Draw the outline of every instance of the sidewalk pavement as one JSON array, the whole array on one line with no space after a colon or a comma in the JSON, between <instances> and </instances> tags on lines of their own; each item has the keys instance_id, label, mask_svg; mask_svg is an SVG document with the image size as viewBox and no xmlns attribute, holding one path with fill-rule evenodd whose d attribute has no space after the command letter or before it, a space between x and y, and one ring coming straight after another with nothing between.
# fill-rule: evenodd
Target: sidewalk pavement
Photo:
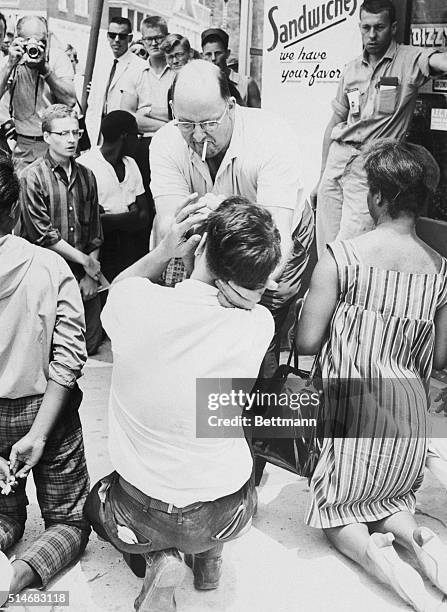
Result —
<instances>
[{"instance_id":1,"label":"sidewalk pavement","mask_svg":"<svg viewBox=\"0 0 447 612\"><path fill-rule=\"evenodd\" d=\"M411 609L385 587L372 579L333 549L320 531L306 526L303 521L307 503L308 491L307 480L268 465L259 489L259 507L251 531L241 538L225 546L222 582L217 591L205 592L194 591L191 572L188 568L177 598L178 612L294 612L302 609L308 612L343 612L354 610L387 612ZM142 580L133 575L118 552L109 544L101 541L93 534L82 559L51 584L51 590L68 590L70 594L69 612L120 612L133 609L133 602L141 587ZM88 463L92 484L112 470L107 453L107 402L111 373L110 352L107 345L95 359L89 358L81 384L85 396L81 409ZM447 493L428 472L418 498L416 517L419 523L429 527L447 543ZM16 548L15 553L31 542L42 526L34 490L31 482L29 516L24 538ZM63 612L68 608L56 607L39 607L40 612ZM440 598L440 592L426 584L434 600ZM14 606L13 610L34 612L37 608ZM435 388L444 387L439 381L432 381Z\"/></svg>"}]
</instances>

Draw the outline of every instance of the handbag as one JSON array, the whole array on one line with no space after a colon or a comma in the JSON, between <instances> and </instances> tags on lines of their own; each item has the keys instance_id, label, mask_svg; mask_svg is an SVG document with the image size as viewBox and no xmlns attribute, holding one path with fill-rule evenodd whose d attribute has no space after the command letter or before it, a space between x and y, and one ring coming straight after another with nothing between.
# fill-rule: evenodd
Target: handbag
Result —
<instances>
[{"instance_id":1,"label":"handbag","mask_svg":"<svg viewBox=\"0 0 447 612\"><path fill-rule=\"evenodd\" d=\"M310 372L298 368L298 355L293 342L287 363L280 365L262 392L276 398L280 401L270 402L265 406L257 404L256 414L261 415L264 423L276 419L285 424L278 433L271 437L259 437L259 428L252 426L252 447L254 456L301 476L311 479L321 452L324 431L323 416L323 407L324 399L320 376L318 381L316 376L319 359L319 353L315 358ZM302 396L305 389L307 398L313 398L310 403L291 402ZM271 428L266 430L266 434L273 432ZM302 426L298 422L307 424ZM284 400L289 397L289 402Z\"/></svg>"}]
</instances>

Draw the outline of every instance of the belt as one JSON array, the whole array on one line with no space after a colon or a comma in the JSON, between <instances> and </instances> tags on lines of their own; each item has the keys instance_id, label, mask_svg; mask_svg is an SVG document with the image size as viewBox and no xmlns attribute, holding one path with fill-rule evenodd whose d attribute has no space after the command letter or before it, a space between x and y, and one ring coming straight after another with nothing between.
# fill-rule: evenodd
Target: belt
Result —
<instances>
[{"instance_id":1,"label":"belt","mask_svg":"<svg viewBox=\"0 0 447 612\"><path fill-rule=\"evenodd\" d=\"M43 136L39 136L25 135L17 133L17 136L21 136L20 137L35 141L42 141L44 140Z\"/></svg>"},{"instance_id":2,"label":"belt","mask_svg":"<svg viewBox=\"0 0 447 612\"><path fill-rule=\"evenodd\" d=\"M132 498L144 506L144 510L153 509L169 514L174 514L179 515L179 518L185 513L201 506L203 502L197 502L181 508L175 506L154 498L149 497L120 476L118 482L122 489Z\"/></svg>"}]
</instances>

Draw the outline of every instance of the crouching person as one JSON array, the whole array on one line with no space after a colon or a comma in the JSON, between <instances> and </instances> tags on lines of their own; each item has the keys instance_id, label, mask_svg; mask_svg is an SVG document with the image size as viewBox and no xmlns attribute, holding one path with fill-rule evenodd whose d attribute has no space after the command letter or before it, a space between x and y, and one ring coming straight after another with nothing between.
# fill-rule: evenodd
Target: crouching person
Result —
<instances>
[{"instance_id":1,"label":"crouching person","mask_svg":"<svg viewBox=\"0 0 447 612\"><path fill-rule=\"evenodd\" d=\"M0 552L0 605L29 586L46 587L49 580L83 551L87 542L90 528L82 510L90 488L78 411L81 395L76 383L86 359L84 311L78 285L67 264L59 255L10 234L16 220L11 211L19 195L19 184L10 159L0 155L0 489L0 551L8 550L22 537L25 528L27 499L25 491L26 478L32 469L39 504L45 524L45 531L12 561Z\"/></svg>"},{"instance_id":2,"label":"crouching person","mask_svg":"<svg viewBox=\"0 0 447 612\"><path fill-rule=\"evenodd\" d=\"M102 316L103 324L112 342L114 361L109 410L110 427L109 449L115 472L98 482L89 495L86 511L94 529L123 553L137 575L145 576L142 590L135 602L136 611L171 612L176 609L174 590L183 578L184 566L178 551L185 553L185 561L193 569L195 587L202 590L215 589L219 584L223 543L237 537L249 527L256 499L252 474L253 460L245 437L212 439L196 438L196 380L200 378L255 378L274 331L272 315L262 305L250 310L222 307L228 300L242 303L233 290L239 287L260 297L280 259L280 238L269 212L237 196L226 200L207 217L202 204L193 204L190 197L180 210L170 230L157 248L116 278ZM192 269L191 277L171 288L155 284L172 257L184 257ZM197 234L184 238L199 222L204 238Z\"/></svg>"}]
</instances>

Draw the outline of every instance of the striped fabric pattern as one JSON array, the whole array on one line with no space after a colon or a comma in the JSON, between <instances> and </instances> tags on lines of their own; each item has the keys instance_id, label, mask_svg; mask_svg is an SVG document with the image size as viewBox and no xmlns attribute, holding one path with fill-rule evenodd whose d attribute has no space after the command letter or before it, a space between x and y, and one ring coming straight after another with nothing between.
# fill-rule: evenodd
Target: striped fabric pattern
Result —
<instances>
[{"instance_id":1,"label":"striped fabric pattern","mask_svg":"<svg viewBox=\"0 0 447 612\"><path fill-rule=\"evenodd\" d=\"M447 262L444 258L438 274L407 273L376 268L361 263L351 241L345 240L328 246L338 267L340 297L331 322L330 335L321 351L321 366L324 385L331 384L331 408L335 415L352 417L356 436L342 438L325 438L319 461L311 482L310 506L306 519L306 524L321 528L335 527L352 523L376 521L400 511L414 512L416 491L422 482L427 444L427 425L428 395L434 340L434 317L436 310L447 302ZM393 437L387 437L383 425L385 419L411 427L411 435L404 435L399 428ZM363 397L356 395L355 379L367 380L373 401L366 404ZM373 425L369 435L363 435L362 422L366 416ZM365 410L366 405L374 407L374 414ZM334 384L341 392L334 394Z\"/></svg>"},{"instance_id":2,"label":"striped fabric pattern","mask_svg":"<svg viewBox=\"0 0 447 612\"><path fill-rule=\"evenodd\" d=\"M48 153L43 157L38 159L22 172L20 178L20 201L22 228L22 235L31 242L43 247L47 247L57 243L61 238L77 249L87 254L101 246L103 238L95 177L90 170L72 160L72 172L69 181L63 168Z\"/></svg>"}]
</instances>

